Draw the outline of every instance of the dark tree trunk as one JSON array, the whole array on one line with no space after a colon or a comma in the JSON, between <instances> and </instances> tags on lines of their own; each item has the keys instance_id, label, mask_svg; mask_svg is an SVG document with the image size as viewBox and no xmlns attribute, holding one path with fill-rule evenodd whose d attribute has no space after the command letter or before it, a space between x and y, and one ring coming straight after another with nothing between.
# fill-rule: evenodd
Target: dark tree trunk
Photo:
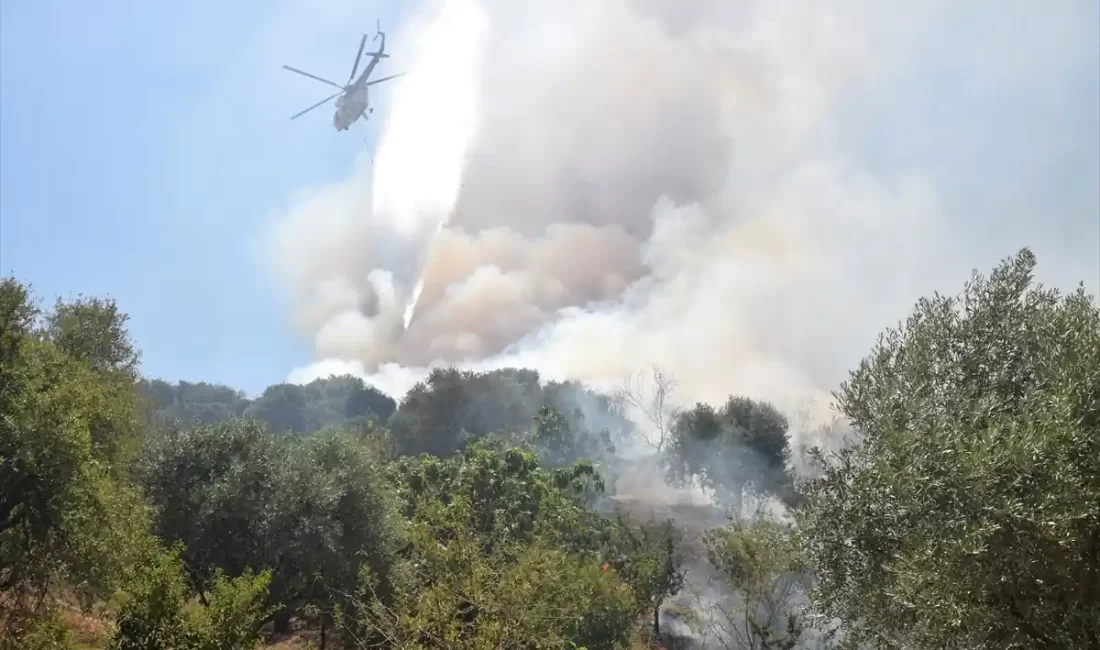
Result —
<instances>
[{"instance_id":1,"label":"dark tree trunk","mask_svg":"<svg viewBox=\"0 0 1100 650\"><path fill-rule=\"evenodd\" d=\"M277 634L288 634L290 631L290 623L291 613L288 608L284 608L273 617L273 631Z\"/></svg>"},{"instance_id":2,"label":"dark tree trunk","mask_svg":"<svg viewBox=\"0 0 1100 650\"><path fill-rule=\"evenodd\" d=\"M205 585L196 573L190 568L186 562L183 562L182 565L194 591L196 592L201 603L205 607L209 607L209 602L205 595L204 590Z\"/></svg>"},{"instance_id":3,"label":"dark tree trunk","mask_svg":"<svg viewBox=\"0 0 1100 650\"><path fill-rule=\"evenodd\" d=\"M653 633L655 642L660 640L660 633L659 610L659 605L654 608L653 615Z\"/></svg>"}]
</instances>

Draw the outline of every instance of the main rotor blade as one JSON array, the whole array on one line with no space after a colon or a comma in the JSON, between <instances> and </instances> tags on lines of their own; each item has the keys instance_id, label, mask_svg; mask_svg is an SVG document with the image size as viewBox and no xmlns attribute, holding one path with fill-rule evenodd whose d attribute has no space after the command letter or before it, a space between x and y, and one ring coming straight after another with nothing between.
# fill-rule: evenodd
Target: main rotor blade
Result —
<instances>
[{"instance_id":1,"label":"main rotor blade","mask_svg":"<svg viewBox=\"0 0 1100 650\"><path fill-rule=\"evenodd\" d=\"M297 69L286 65L281 66L287 70L300 74L321 82L340 89L343 91L346 87L331 81Z\"/></svg>"},{"instance_id":2,"label":"main rotor blade","mask_svg":"<svg viewBox=\"0 0 1100 650\"><path fill-rule=\"evenodd\" d=\"M405 73L400 73L368 82L366 85L371 85L376 84L398 77L408 74L407 72L403 72Z\"/></svg>"},{"instance_id":3,"label":"main rotor blade","mask_svg":"<svg viewBox=\"0 0 1100 650\"><path fill-rule=\"evenodd\" d=\"M332 95L317 103L305 109L294 115L290 118L291 120L295 119L308 112L328 102L337 97L343 93L343 91Z\"/></svg>"},{"instance_id":4,"label":"main rotor blade","mask_svg":"<svg viewBox=\"0 0 1100 650\"><path fill-rule=\"evenodd\" d=\"M361 58L367 37L365 33L361 40L361 41L353 66L351 73L349 76L348 83L350 85L354 79L356 74L358 65Z\"/></svg>"}]
</instances>

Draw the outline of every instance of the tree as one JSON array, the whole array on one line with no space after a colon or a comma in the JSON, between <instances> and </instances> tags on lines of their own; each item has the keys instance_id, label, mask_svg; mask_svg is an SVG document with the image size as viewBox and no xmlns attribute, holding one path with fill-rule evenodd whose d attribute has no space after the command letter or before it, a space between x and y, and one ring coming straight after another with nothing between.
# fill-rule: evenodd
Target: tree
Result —
<instances>
[{"instance_id":1,"label":"tree","mask_svg":"<svg viewBox=\"0 0 1100 650\"><path fill-rule=\"evenodd\" d=\"M535 454L488 439L470 444L460 455L442 459L425 456L399 459L390 466L390 479L397 489L406 524L394 580L392 604L378 596L374 574L364 572L358 599L343 629L364 648L380 642L394 648L443 647L476 650L503 647L564 648L571 642L591 649L620 647L627 639L641 610L634 582L624 583L603 557L612 536L609 522L584 505L593 492L602 491L602 484L589 462L547 471L539 469Z\"/></svg>"},{"instance_id":2,"label":"tree","mask_svg":"<svg viewBox=\"0 0 1100 650\"><path fill-rule=\"evenodd\" d=\"M642 439L659 454L663 452L670 436L672 427L677 417L677 410L672 402L676 386L675 380L658 366L652 366L651 371L651 381L647 383L643 372L625 377L621 386L615 393L615 399L626 409L634 409L653 425L653 435L642 435Z\"/></svg>"},{"instance_id":3,"label":"tree","mask_svg":"<svg viewBox=\"0 0 1100 650\"><path fill-rule=\"evenodd\" d=\"M219 572L215 576L209 593L203 597L204 604L198 607L187 607L189 592L182 570L178 547L158 552L145 560L121 596L115 634L110 645L111 650L252 650L259 638L259 627L267 612L264 605L271 576L269 572L253 574L250 570L232 579Z\"/></svg>"},{"instance_id":4,"label":"tree","mask_svg":"<svg viewBox=\"0 0 1100 650\"><path fill-rule=\"evenodd\" d=\"M347 394L343 399L344 403L344 414L346 418L351 419L361 418L372 414L380 422L386 422L396 410L396 405L393 399L374 388L366 385L362 380L357 378L349 377L345 378L330 378L331 383L342 379L345 383Z\"/></svg>"},{"instance_id":5,"label":"tree","mask_svg":"<svg viewBox=\"0 0 1100 650\"><path fill-rule=\"evenodd\" d=\"M180 570L177 549L148 558L144 565L127 587L127 591L120 600L116 634L112 641L112 650L157 650L176 647L184 642L188 630L183 610L189 594L187 585Z\"/></svg>"},{"instance_id":6,"label":"tree","mask_svg":"<svg viewBox=\"0 0 1100 650\"><path fill-rule=\"evenodd\" d=\"M132 381L137 381L140 356L133 344L126 329L127 315L121 312L115 302L109 299L78 297L76 301L68 302L58 299L52 312L47 314L44 332L45 338L70 357L88 365L92 370L103 373L121 373Z\"/></svg>"},{"instance_id":7,"label":"tree","mask_svg":"<svg viewBox=\"0 0 1100 650\"><path fill-rule=\"evenodd\" d=\"M5 634L20 635L23 623L49 605L52 587L64 581L87 601L110 592L148 540L145 533L147 521L140 499L124 482L125 467L120 464L134 424L133 384L125 379L126 362L106 363L104 359L123 359L99 345L84 347L83 342L126 341L125 333L116 326L125 319L113 311L114 319L82 319L84 303L72 307L60 302L56 312L44 315L45 327L27 289L13 279L0 280L0 429L0 590L6 605ZM105 327L108 332L97 332L94 327Z\"/></svg>"},{"instance_id":8,"label":"tree","mask_svg":"<svg viewBox=\"0 0 1100 650\"><path fill-rule=\"evenodd\" d=\"M538 373L527 370L506 369L485 373L477 373L449 368L433 370L426 380L415 385L405 396L391 421L391 426L400 453L410 455L427 453L438 456L447 456L459 451L468 443L491 434L518 434L528 429L538 406L539 386Z\"/></svg>"},{"instance_id":9,"label":"tree","mask_svg":"<svg viewBox=\"0 0 1100 650\"><path fill-rule=\"evenodd\" d=\"M728 587L737 591L735 602L719 602L714 605L718 615L713 617L716 635L734 647L752 650L792 650L803 640L807 628L800 604L809 579L798 548L796 532L789 527L766 518L758 518L750 522L740 522L706 532L705 541L709 561L724 577Z\"/></svg>"},{"instance_id":10,"label":"tree","mask_svg":"<svg viewBox=\"0 0 1100 650\"><path fill-rule=\"evenodd\" d=\"M264 421L269 431L292 434L308 433L331 427L339 427L370 419L385 423L397 407L393 400L356 377L345 375L318 379L304 385L281 384L268 387L260 397L252 401L242 392L223 386L204 382L194 383L182 381L175 385L159 380L141 380L139 390L149 405L149 421L162 428L215 424L246 415Z\"/></svg>"},{"instance_id":11,"label":"tree","mask_svg":"<svg viewBox=\"0 0 1100 650\"><path fill-rule=\"evenodd\" d=\"M436 524L414 522L409 533L409 559L401 563L394 604L388 606L374 594L369 574L365 573L358 598L341 622L342 629L358 648L388 647L397 650L418 650L422 648L447 648L457 650L488 650L503 648L610 650L627 646L639 612L630 588L597 562L538 543L505 552L501 548L487 554L473 531L460 523L461 511L435 508ZM440 541L434 534L445 520L452 521L450 537Z\"/></svg>"},{"instance_id":12,"label":"tree","mask_svg":"<svg viewBox=\"0 0 1100 650\"><path fill-rule=\"evenodd\" d=\"M596 550L600 528L598 515L586 507L586 501L604 490L603 482L591 463L582 462L548 471L540 469L535 453L513 447L508 448L493 438L472 443L460 456L442 459L424 455L416 459L402 458L388 466L389 480L396 488L401 511L407 519L414 519L424 503L438 503L448 507L461 502L469 518L467 523L481 540L486 550L502 545L531 542L537 537L550 538L572 550Z\"/></svg>"},{"instance_id":13,"label":"tree","mask_svg":"<svg viewBox=\"0 0 1100 650\"><path fill-rule=\"evenodd\" d=\"M170 543L180 542L186 547L181 556L194 592L203 591L217 568L238 574L248 566L268 567L274 563L278 539L289 531L276 530L276 509L285 505L276 501L287 455L257 421L233 420L226 423L178 431L170 431L150 439L141 461L139 475L146 494L157 511L154 529L158 536Z\"/></svg>"},{"instance_id":14,"label":"tree","mask_svg":"<svg viewBox=\"0 0 1100 650\"><path fill-rule=\"evenodd\" d=\"M787 436L787 419L772 405L742 397L730 397L720 409L701 403L690 409L679 413L673 425L667 451L670 473L675 482L684 483L696 477L705 487L715 490L719 498L731 505L735 516L740 515L744 490L748 488L785 497L791 496L791 477L786 466L790 451Z\"/></svg>"},{"instance_id":15,"label":"tree","mask_svg":"<svg viewBox=\"0 0 1100 650\"><path fill-rule=\"evenodd\" d=\"M170 432L152 440L145 454L141 475L146 492L157 509L156 532L165 540L186 545L181 557L193 590L201 593L221 570L237 576L248 568L272 569L271 597L283 607L274 613L278 627L283 630L291 615L309 604L331 612L333 593L353 590L361 564L367 564L378 576L387 576L389 505L378 480L381 466L356 439L340 433L317 434L296 439L270 436L257 421L236 420L226 423L179 432Z\"/></svg>"},{"instance_id":16,"label":"tree","mask_svg":"<svg viewBox=\"0 0 1100 650\"><path fill-rule=\"evenodd\" d=\"M576 382L540 382L538 373L532 370L509 368L481 373L449 369L434 369L427 379L413 387L406 395L390 423L398 453L405 455L427 453L437 456L448 456L460 451L470 443L490 435L509 440L516 444L532 444L543 449L546 461L555 456L555 462L567 463L585 458L599 462L610 460L616 438L629 428L629 423L620 411L616 401L588 389ZM532 429L532 422L551 410L559 421L553 435L535 441L540 431ZM550 451L548 444L565 446Z\"/></svg>"},{"instance_id":17,"label":"tree","mask_svg":"<svg viewBox=\"0 0 1100 650\"><path fill-rule=\"evenodd\" d=\"M650 524L637 524L620 515L615 520L608 562L634 590L636 599L646 606L652 617L652 631L654 641L660 639L660 608L666 599L678 593L684 585L685 573L683 567L684 555L681 547L682 537L671 520Z\"/></svg>"},{"instance_id":18,"label":"tree","mask_svg":"<svg viewBox=\"0 0 1100 650\"><path fill-rule=\"evenodd\" d=\"M174 385L163 380L141 380L138 391L146 401L148 410L148 420L156 426L163 428L216 424L242 415L250 402L243 392L224 386L202 382L194 383L181 381Z\"/></svg>"},{"instance_id":19,"label":"tree","mask_svg":"<svg viewBox=\"0 0 1100 650\"><path fill-rule=\"evenodd\" d=\"M312 430L307 410L308 402L304 387L293 384L276 384L268 387L245 411L245 417L263 421L272 433L304 433Z\"/></svg>"},{"instance_id":20,"label":"tree","mask_svg":"<svg viewBox=\"0 0 1100 650\"><path fill-rule=\"evenodd\" d=\"M418 383L406 394L391 421L391 426L399 452L412 455L422 452L440 456L452 454L463 446L462 434L472 429L470 401L465 384L472 378L473 373L466 373L453 369L434 369L426 380Z\"/></svg>"},{"instance_id":21,"label":"tree","mask_svg":"<svg viewBox=\"0 0 1100 650\"><path fill-rule=\"evenodd\" d=\"M92 372L100 389L100 403L89 424L93 448L117 471L122 471L129 462L139 442L141 432L137 402L137 385L140 355L134 346L126 327L128 316L120 310L113 300L80 296L71 303L58 299L52 311L46 313L37 337L51 344L64 356Z\"/></svg>"},{"instance_id":22,"label":"tree","mask_svg":"<svg viewBox=\"0 0 1100 650\"><path fill-rule=\"evenodd\" d=\"M353 592L361 567L369 568L383 597L388 597L392 553L397 543L390 496L382 482L382 459L374 455L371 449L349 435L339 432L323 432L290 442L287 447L289 460L285 470L278 475L277 490L273 498L275 517L273 522L276 546L272 592L284 607L283 612L302 612L308 608L319 612L321 626L327 626L334 606L342 602L343 594Z\"/></svg>"},{"instance_id":23,"label":"tree","mask_svg":"<svg viewBox=\"0 0 1100 650\"><path fill-rule=\"evenodd\" d=\"M584 430L584 416L578 410L571 421L552 406L541 406L534 418L534 425L530 433L530 440L537 450L541 462L548 467L561 467L582 460L594 461L606 467L610 462L615 448L609 431L605 429L597 433Z\"/></svg>"},{"instance_id":24,"label":"tree","mask_svg":"<svg viewBox=\"0 0 1100 650\"><path fill-rule=\"evenodd\" d=\"M1082 288L1066 296L1033 284L1034 256L1026 249L997 266L987 279L975 273L959 297L922 298L905 324L887 331L838 392L838 402L860 439L827 462L822 476L807 487L807 501L798 516L818 583L815 598L826 615L840 618L850 639L881 645L905 644L917 648L966 647L980 648L1097 647L1100 643L1100 398L1100 310Z\"/></svg>"}]
</instances>

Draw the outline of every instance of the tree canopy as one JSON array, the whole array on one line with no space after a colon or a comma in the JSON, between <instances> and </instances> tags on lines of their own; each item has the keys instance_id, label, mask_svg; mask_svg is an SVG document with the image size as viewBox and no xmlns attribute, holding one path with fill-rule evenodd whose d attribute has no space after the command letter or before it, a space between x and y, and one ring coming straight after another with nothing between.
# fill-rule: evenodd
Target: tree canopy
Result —
<instances>
[{"instance_id":1,"label":"tree canopy","mask_svg":"<svg viewBox=\"0 0 1100 650\"><path fill-rule=\"evenodd\" d=\"M901 643L930 648L957 644L987 648L1096 647L1100 642L1100 435L1100 310L1082 288L1066 296L1033 283L1034 256L1026 250L1000 264L988 278L975 274L960 296L921 299L905 324L887 331L837 395L860 440L827 463L824 475L808 487L808 502L798 514L824 611L841 619L850 636L885 645Z\"/></svg>"},{"instance_id":2,"label":"tree canopy","mask_svg":"<svg viewBox=\"0 0 1100 650\"><path fill-rule=\"evenodd\" d=\"M353 376L333 376L303 385L279 384L268 387L258 398L251 400L242 392L223 386L201 382L197 383L181 382L174 385L161 380L142 380L139 391L147 400L151 420L162 428L220 423L235 418L246 417L264 422L268 430L275 433L301 434L369 419L385 423L397 408L393 399Z\"/></svg>"},{"instance_id":3,"label":"tree canopy","mask_svg":"<svg viewBox=\"0 0 1100 650\"><path fill-rule=\"evenodd\" d=\"M701 403L676 415L671 428L667 451L672 478L681 484L696 478L705 487L715 490L721 500L731 505L736 516L740 515L744 490L750 488L762 493L770 493L789 498L791 494L791 478L787 466L790 450L787 434L788 419L770 404L732 395L720 408Z\"/></svg>"},{"instance_id":4,"label":"tree canopy","mask_svg":"<svg viewBox=\"0 0 1100 650\"><path fill-rule=\"evenodd\" d=\"M87 600L106 595L138 557L147 514L137 494L130 489L121 466L137 432L132 383L126 382L136 358L122 328L124 319L109 301L59 302L51 312L40 313L28 289L10 278L0 281L0 481L0 587L10 614L5 621L5 633L17 634L23 609L31 610L55 586L66 583Z\"/></svg>"},{"instance_id":5,"label":"tree canopy","mask_svg":"<svg viewBox=\"0 0 1100 650\"><path fill-rule=\"evenodd\" d=\"M1100 648L1100 309L1083 288L1065 295L1034 283L1035 258L1027 249L967 283L959 296L921 298L908 319L884 334L835 395L853 437L827 455L815 450L813 473L794 476L787 416L767 402L733 394L723 403L676 408L672 377L655 369L653 391L632 385L606 396L577 382L543 381L533 369L435 370L397 403L355 377L332 377L301 385L276 383L254 399L225 386L144 379L125 315L112 300L81 297L41 308L26 285L6 277L0 284L0 648L243 650L306 634L322 648L624 650L692 634L730 648L888 647L911 648ZM713 511L678 501L674 486L708 487L736 516L715 527ZM619 472L644 468L650 492L625 500L608 498ZM101 623L97 639L77 638L76 611ZM745 515L741 501L749 494L766 499L770 514ZM649 499L670 515L641 517L635 506ZM694 616L667 617L690 601ZM650 450L641 461L623 451Z\"/></svg>"},{"instance_id":6,"label":"tree canopy","mask_svg":"<svg viewBox=\"0 0 1100 650\"><path fill-rule=\"evenodd\" d=\"M184 544L180 559L195 591L205 589L219 570L237 575L249 568L272 569L271 597L282 606L283 620L307 604L331 607L332 595L353 590L361 563L368 564L377 575L385 575L391 543L387 520L389 504L379 481L380 462L347 434L330 433L295 440L269 435L257 420L234 420L180 432L170 432L152 439L139 472L146 492L157 513L154 529L163 540Z\"/></svg>"}]
</instances>

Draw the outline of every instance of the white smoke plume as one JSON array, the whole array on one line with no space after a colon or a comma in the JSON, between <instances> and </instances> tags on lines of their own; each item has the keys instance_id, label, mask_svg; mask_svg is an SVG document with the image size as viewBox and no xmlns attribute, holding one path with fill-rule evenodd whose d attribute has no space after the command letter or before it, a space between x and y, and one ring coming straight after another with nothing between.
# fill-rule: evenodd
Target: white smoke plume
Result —
<instances>
[{"instance_id":1,"label":"white smoke plume","mask_svg":"<svg viewBox=\"0 0 1100 650\"><path fill-rule=\"evenodd\" d=\"M942 178L918 164L882 171L868 160L866 139L849 137L864 107L950 22L951 3L883 3L874 1L678 0L436 0L393 36L393 57L413 73L384 90L392 96L373 166L364 163L349 178L300 197L276 226L272 254L290 295L295 325L312 340L318 363L291 373L291 382L350 371L398 397L432 365L535 367L548 377L578 379L605 386L652 362L672 372L685 399L717 402L733 392L788 403L821 402L870 347L877 332L903 316L916 298L936 290L956 291L972 268L986 268L1024 244L1035 247L1042 268L1066 251L1036 235L1054 226L1025 211L1006 213L1011 229L987 216L982 228L965 230L943 199ZM1028 21L1037 40L1076 23L1085 4L1053 17L1023 2L981 3L990 12ZM1095 242L1100 237L1089 197L1084 205L1044 216ZM1096 249L1077 247L1060 281L1095 280ZM985 45L1009 66L1029 54L1012 30ZM980 79L1004 78L999 69L975 69ZM1044 48L1040 54L1056 69L1058 56Z\"/></svg>"}]
</instances>

